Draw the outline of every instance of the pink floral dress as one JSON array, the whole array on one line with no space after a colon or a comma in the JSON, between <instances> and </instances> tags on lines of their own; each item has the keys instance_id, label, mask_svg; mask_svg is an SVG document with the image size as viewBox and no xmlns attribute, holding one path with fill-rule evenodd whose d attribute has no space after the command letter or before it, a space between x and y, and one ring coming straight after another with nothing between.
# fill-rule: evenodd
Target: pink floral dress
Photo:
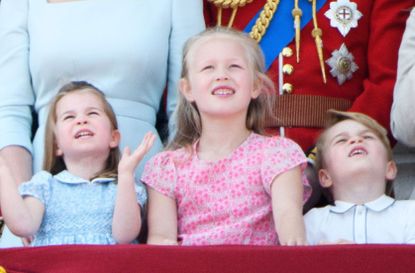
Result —
<instances>
[{"instance_id":1,"label":"pink floral dress","mask_svg":"<svg viewBox=\"0 0 415 273\"><path fill-rule=\"evenodd\" d=\"M227 157L216 161L205 161L198 158L197 153L197 143L190 149L183 148L173 151L160 152L147 163L142 177L142 181L157 191L175 200L177 205L178 221L178 238L182 245L239 244L272 245L278 244L278 238L275 230L272 212L270 189L273 180L280 174L300 165L303 171L306 166L306 158L300 147L289 139L278 137L268 137L252 133L249 137ZM304 174L303 183L305 187L305 200L310 195L310 189Z\"/></svg>"}]
</instances>

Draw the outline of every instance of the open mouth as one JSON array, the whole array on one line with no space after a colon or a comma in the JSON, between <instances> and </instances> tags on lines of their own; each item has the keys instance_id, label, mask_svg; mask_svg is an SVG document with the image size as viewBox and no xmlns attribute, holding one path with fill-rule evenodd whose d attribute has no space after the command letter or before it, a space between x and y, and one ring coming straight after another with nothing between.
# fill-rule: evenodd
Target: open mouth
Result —
<instances>
[{"instance_id":1,"label":"open mouth","mask_svg":"<svg viewBox=\"0 0 415 273\"><path fill-rule=\"evenodd\" d=\"M92 132L89 130L80 130L82 131L78 131L75 135L75 139L86 138L86 137L90 137L94 135L93 132Z\"/></svg>"},{"instance_id":2,"label":"open mouth","mask_svg":"<svg viewBox=\"0 0 415 273\"><path fill-rule=\"evenodd\" d=\"M352 150L349 154L349 157L360 156L365 155L369 154L368 153L365 149L360 147L357 147L353 149Z\"/></svg>"},{"instance_id":3,"label":"open mouth","mask_svg":"<svg viewBox=\"0 0 415 273\"><path fill-rule=\"evenodd\" d=\"M212 95L219 96L227 96L235 94L235 90L234 90L230 88L218 88L214 89L211 93Z\"/></svg>"}]
</instances>

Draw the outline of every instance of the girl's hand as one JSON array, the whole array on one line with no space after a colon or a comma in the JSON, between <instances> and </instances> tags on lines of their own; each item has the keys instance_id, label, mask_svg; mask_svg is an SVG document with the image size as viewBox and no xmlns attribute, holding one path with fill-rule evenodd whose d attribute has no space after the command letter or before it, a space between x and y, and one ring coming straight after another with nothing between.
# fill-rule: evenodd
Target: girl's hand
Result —
<instances>
[{"instance_id":1,"label":"girl's hand","mask_svg":"<svg viewBox=\"0 0 415 273\"><path fill-rule=\"evenodd\" d=\"M132 174L139 163L147 152L149 151L153 144L155 139L155 135L153 133L149 132L144 136L144 137L141 143L140 144L132 154L129 148L130 147L125 147L123 151L121 159L118 166L118 171L119 175L125 173L123 174L128 173Z\"/></svg>"},{"instance_id":2,"label":"girl's hand","mask_svg":"<svg viewBox=\"0 0 415 273\"><path fill-rule=\"evenodd\" d=\"M137 237L140 231L142 221L141 218L141 208L137 201L137 196L135 188L134 170L147 152L148 152L153 144L155 137L150 131L144 137L140 144L132 154L128 147L125 148L118 166L118 179L117 192L113 217L112 224L112 234L114 238L118 243L123 244L129 243Z\"/></svg>"},{"instance_id":3,"label":"girl's hand","mask_svg":"<svg viewBox=\"0 0 415 273\"><path fill-rule=\"evenodd\" d=\"M290 238L285 241L280 240L280 245L285 246L297 246L308 245L308 244L305 238L299 237L293 237L295 238Z\"/></svg>"}]
</instances>

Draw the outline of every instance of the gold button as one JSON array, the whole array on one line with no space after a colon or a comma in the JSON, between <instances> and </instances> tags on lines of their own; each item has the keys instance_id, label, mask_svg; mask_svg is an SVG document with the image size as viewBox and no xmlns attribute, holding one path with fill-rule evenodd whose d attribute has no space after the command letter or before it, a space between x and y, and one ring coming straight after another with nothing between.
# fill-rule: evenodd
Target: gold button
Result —
<instances>
[{"instance_id":1,"label":"gold button","mask_svg":"<svg viewBox=\"0 0 415 273\"><path fill-rule=\"evenodd\" d=\"M289 47L285 47L284 49L283 47L282 54L284 57L289 57L293 56L293 50L290 48Z\"/></svg>"},{"instance_id":2,"label":"gold button","mask_svg":"<svg viewBox=\"0 0 415 273\"><path fill-rule=\"evenodd\" d=\"M288 93L288 94L292 93L293 89L293 85L289 83L285 83L282 88L284 93Z\"/></svg>"},{"instance_id":3,"label":"gold button","mask_svg":"<svg viewBox=\"0 0 415 273\"><path fill-rule=\"evenodd\" d=\"M287 64L283 65L283 66L282 70L284 74L291 75L293 73L294 69L294 67L290 64Z\"/></svg>"}]
</instances>

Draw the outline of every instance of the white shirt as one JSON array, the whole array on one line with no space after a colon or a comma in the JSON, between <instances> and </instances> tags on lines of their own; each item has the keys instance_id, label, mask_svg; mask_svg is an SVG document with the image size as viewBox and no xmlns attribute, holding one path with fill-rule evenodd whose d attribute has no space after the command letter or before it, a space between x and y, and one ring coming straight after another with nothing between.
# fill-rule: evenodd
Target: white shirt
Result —
<instances>
[{"instance_id":1,"label":"white shirt","mask_svg":"<svg viewBox=\"0 0 415 273\"><path fill-rule=\"evenodd\" d=\"M346 240L361 244L389 243L392 244L406 244L415 243L415 200L405 200L399 201L385 195L383 195L375 200L361 205L340 201L335 201L335 206L329 205L325 207L312 209L305 216L305 221L308 243L314 245L323 242L335 243L340 240Z\"/></svg>"}]
</instances>

